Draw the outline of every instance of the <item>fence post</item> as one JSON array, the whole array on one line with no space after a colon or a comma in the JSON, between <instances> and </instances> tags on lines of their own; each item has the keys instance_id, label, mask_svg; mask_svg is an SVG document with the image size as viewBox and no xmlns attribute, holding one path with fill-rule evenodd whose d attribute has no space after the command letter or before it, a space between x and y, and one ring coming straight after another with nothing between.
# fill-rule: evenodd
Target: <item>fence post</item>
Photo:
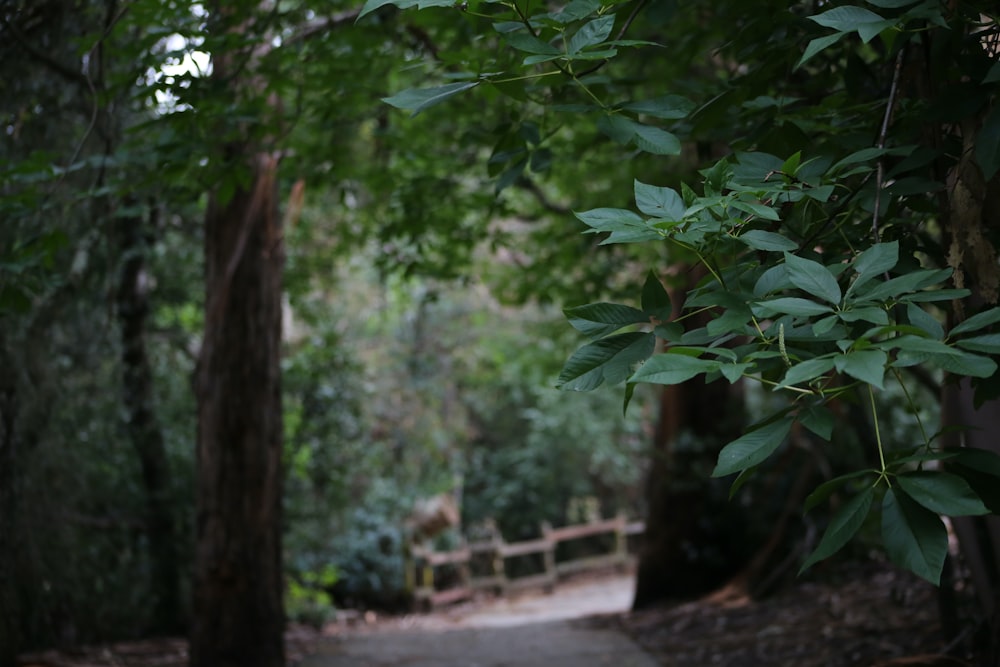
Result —
<instances>
[{"instance_id":1,"label":"fence post","mask_svg":"<svg viewBox=\"0 0 1000 667\"><path fill-rule=\"evenodd\" d=\"M615 521L615 551L617 563L616 567L618 571L623 571L626 569L628 557L626 527L627 523L626 518L620 511L616 516Z\"/></svg>"},{"instance_id":2,"label":"fence post","mask_svg":"<svg viewBox=\"0 0 1000 667\"><path fill-rule=\"evenodd\" d=\"M543 538L546 542L546 548L543 554L545 572L548 576L544 589L546 593L553 593L558 576L555 561L555 552L557 544L552 537L552 527L548 521L541 522L541 531Z\"/></svg>"}]
</instances>

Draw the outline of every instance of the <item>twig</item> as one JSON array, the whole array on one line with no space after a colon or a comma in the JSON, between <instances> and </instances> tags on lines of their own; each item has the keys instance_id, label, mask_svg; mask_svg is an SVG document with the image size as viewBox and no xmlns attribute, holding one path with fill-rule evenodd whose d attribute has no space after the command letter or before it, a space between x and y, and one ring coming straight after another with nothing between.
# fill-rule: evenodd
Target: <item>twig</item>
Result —
<instances>
[{"instance_id":1,"label":"twig","mask_svg":"<svg viewBox=\"0 0 1000 667\"><path fill-rule=\"evenodd\" d=\"M895 63L894 72L879 137L876 146L880 150L885 148L888 130L893 114L903 62L906 51L905 47L898 52ZM872 219L872 233L876 244L880 240L879 217L880 213L881 197L884 179L884 160L880 154L877 164L874 207Z\"/></svg>"}]
</instances>

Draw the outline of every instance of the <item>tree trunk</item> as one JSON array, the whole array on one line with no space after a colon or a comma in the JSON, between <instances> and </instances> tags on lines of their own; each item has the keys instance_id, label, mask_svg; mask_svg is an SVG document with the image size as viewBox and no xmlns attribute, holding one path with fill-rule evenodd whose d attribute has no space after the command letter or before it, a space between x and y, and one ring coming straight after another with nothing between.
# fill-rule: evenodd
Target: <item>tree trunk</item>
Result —
<instances>
[{"instance_id":1,"label":"tree trunk","mask_svg":"<svg viewBox=\"0 0 1000 667\"><path fill-rule=\"evenodd\" d=\"M263 154L256 156L249 188L238 188L227 202L214 195L207 210L205 234L206 287L205 331L197 376L198 409L197 478L197 543L194 580L194 614L190 654L192 667L277 667L284 664L281 543L282 413L280 386L281 299L283 251L276 203L277 158Z\"/></svg>"},{"instance_id":2,"label":"tree trunk","mask_svg":"<svg viewBox=\"0 0 1000 667\"><path fill-rule=\"evenodd\" d=\"M15 584L15 546L12 542L17 533L16 519L17 515L16 471L15 426L16 392L13 374L8 371L13 368L8 357L5 337L0 329L0 368L8 370L0 374L0 665L15 665L15 657L21 647L21 615L19 611L19 592Z\"/></svg>"},{"instance_id":3,"label":"tree trunk","mask_svg":"<svg viewBox=\"0 0 1000 667\"><path fill-rule=\"evenodd\" d=\"M986 180L975 157L985 110L978 115L966 119L959 125L963 146L962 155L947 175L947 196L943 198L941 216L948 263L954 270L953 279L957 287L968 287L973 294L961 304L957 302L949 324L957 324L980 307L996 305L1000 296L1000 269L997 262L997 249L992 241L1000 227L1000 174ZM993 515L985 517L959 517L952 520L964 560L969 569L984 623L979 636L980 666L1000 667L1000 518ZM1000 399L994 398L977 407L974 388L967 377L960 382L946 382L942 399L942 424L945 446L982 448L1000 454L1000 444L995 437L1000 430Z\"/></svg>"},{"instance_id":4,"label":"tree trunk","mask_svg":"<svg viewBox=\"0 0 1000 667\"><path fill-rule=\"evenodd\" d=\"M956 517L951 520L960 544L963 559L970 573L984 623L980 633L982 639L980 649L982 653L980 663L984 667L997 667L1000 663L1000 516L990 515L973 517ZM974 405L974 390L967 378L960 383L947 385L944 390L942 427L956 427L944 437L949 439L948 446L968 446L1000 452L996 437L1000 430L1000 400L989 401L977 409Z\"/></svg>"},{"instance_id":5,"label":"tree trunk","mask_svg":"<svg viewBox=\"0 0 1000 667\"><path fill-rule=\"evenodd\" d=\"M163 436L155 415L153 392L153 375L146 349L146 323L149 310L146 268L146 245L143 235L144 220L137 218L124 218L118 230L122 256L117 303L121 333L123 377L122 384L127 431L139 460L146 497L145 526L151 564L150 581L153 598L152 624L155 632L176 633L182 629L179 562L176 530L169 497L170 473Z\"/></svg>"},{"instance_id":6,"label":"tree trunk","mask_svg":"<svg viewBox=\"0 0 1000 667\"><path fill-rule=\"evenodd\" d=\"M641 538L633 609L642 609L665 600L694 596L715 589L736 572L741 564L725 547L726 524L739 507L727 502L726 492L713 494L713 489L722 490L719 482L706 479L722 446L739 435L743 422L743 404L738 388L723 381L706 384L700 377L678 385L666 386L661 390L658 423L653 437L652 458L646 489L648 507L645 532ZM699 271L688 271L689 282L684 291L672 290L676 318L686 290L694 287L700 277ZM709 546L714 551L710 554L705 551Z\"/></svg>"}]
</instances>

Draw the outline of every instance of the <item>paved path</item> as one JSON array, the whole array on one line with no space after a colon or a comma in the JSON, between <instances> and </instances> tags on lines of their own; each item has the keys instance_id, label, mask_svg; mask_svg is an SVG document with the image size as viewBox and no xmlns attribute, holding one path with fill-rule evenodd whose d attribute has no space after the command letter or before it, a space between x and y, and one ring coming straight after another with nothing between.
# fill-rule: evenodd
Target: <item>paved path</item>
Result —
<instances>
[{"instance_id":1,"label":"paved path","mask_svg":"<svg viewBox=\"0 0 1000 667\"><path fill-rule=\"evenodd\" d=\"M657 667L658 663L623 634L610 627L598 627L579 618L587 615L627 611L633 581L626 576L611 579L560 587L551 595L530 596L510 601L502 600L485 606L416 618L414 627L348 634L332 638L315 653L299 663L299 667Z\"/></svg>"}]
</instances>

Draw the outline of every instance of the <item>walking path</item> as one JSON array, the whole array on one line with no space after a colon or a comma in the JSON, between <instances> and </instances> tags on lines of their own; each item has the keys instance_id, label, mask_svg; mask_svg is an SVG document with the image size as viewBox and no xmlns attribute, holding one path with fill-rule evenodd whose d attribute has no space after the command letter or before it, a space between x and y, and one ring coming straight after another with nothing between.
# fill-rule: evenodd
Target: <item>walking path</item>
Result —
<instances>
[{"instance_id":1,"label":"walking path","mask_svg":"<svg viewBox=\"0 0 1000 667\"><path fill-rule=\"evenodd\" d=\"M630 577L616 577L587 583L563 585L550 595L534 595L510 601L500 600L485 606L418 617L410 627L347 634L333 638L300 663L299 667L657 667L658 663L622 633L610 627L600 627L581 619L588 615L625 612L628 608L633 582Z\"/></svg>"}]
</instances>

